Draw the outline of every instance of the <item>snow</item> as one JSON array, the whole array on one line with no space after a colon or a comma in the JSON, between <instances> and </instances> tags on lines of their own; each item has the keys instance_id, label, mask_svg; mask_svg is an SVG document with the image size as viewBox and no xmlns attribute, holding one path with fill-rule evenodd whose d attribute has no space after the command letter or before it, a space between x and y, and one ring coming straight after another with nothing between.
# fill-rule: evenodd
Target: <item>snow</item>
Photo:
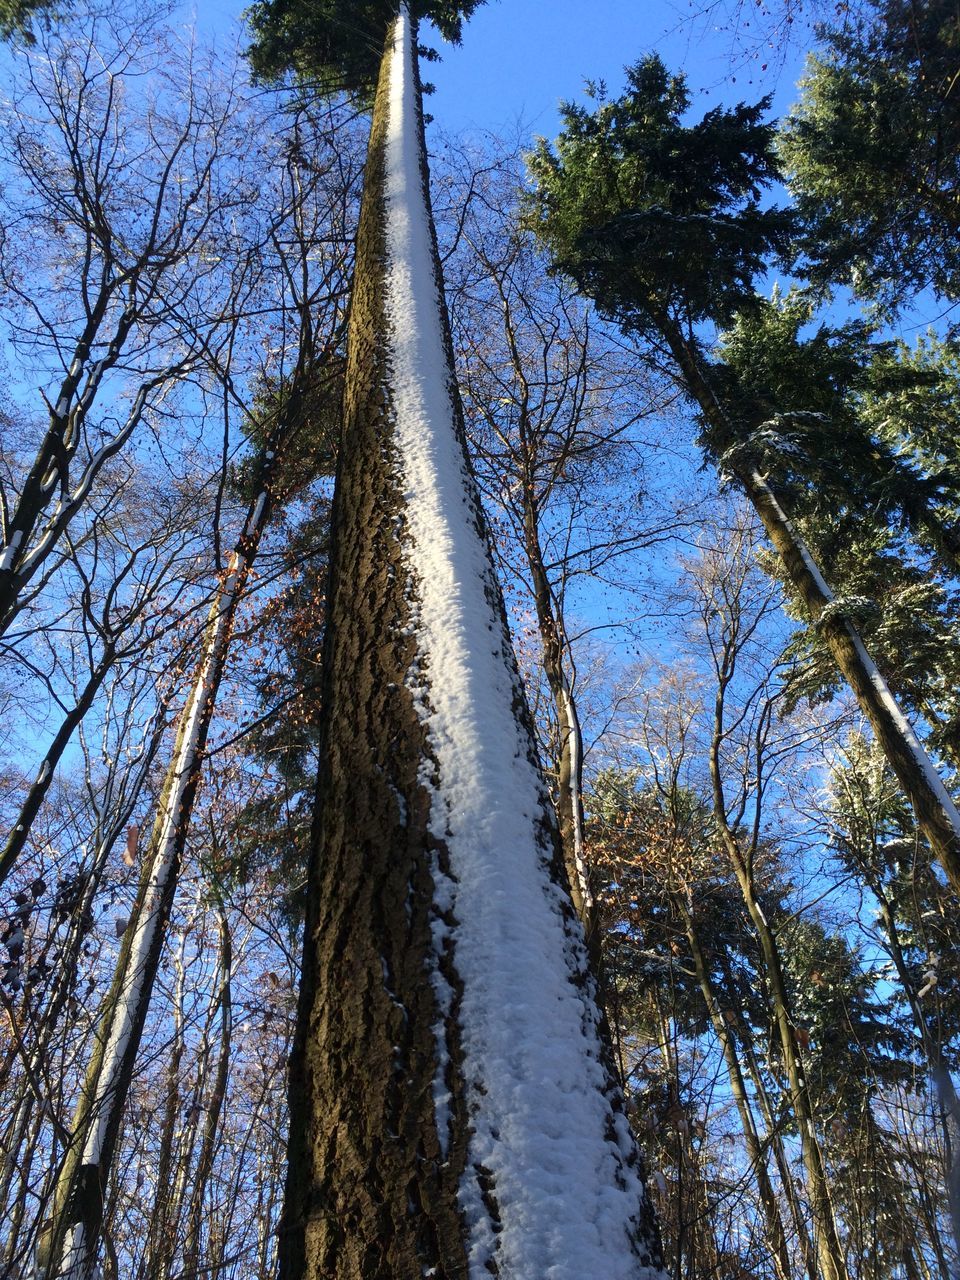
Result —
<instances>
[{"instance_id":1,"label":"snow","mask_svg":"<svg viewBox=\"0 0 960 1280\"><path fill-rule=\"evenodd\" d=\"M85 1141L82 1163L99 1166L116 1090L140 1001L149 998L149 991L144 992L149 955L159 929L161 900L176 869L177 835L184 818L182 811L184 792L195 767L201 727L216 685L216 673L224 655L236 585L238 558L233 552L227 581L214 604L200 668L193 684L179 732L173 769L173 779L155 830L155 853L143 907L137 918L123 985L111 1021L93 1102L94 1118Z\"/></svg>"},{"instance_id":2,"label":"snow","mask_svg":"<svg viewBox=\"0 0 960 1280\"><path fill-rule=\"evenodd\" d=\"M565 678L562 693L570 757L569 770L569 787L573 832L575 865L585 910L589 911L594 905L585 862L583 832L581 817L579 785L581 762L580 758L581 738L574 703Z\"/></svg>"},{"instance_id":3,"label":"snow","mask_svg":"<svg viewBox=\"0 0 960 1280\"><path fill-rule=\"evenodd\" d=\"M8 544L0 554L0 571L12 569L15 557L23 536L22 531L16 530L13 534Z\"/></svg>"},{"instance_id":4,"label":"snow","mask_svg":"<svg viewBox=\"0 0 960 1280\"><path fill-rule=\"evenodd\" d=\"M886 712L923 775L926 784L942 809L956 836L960 839L960 814L940 775L900 707L888 684L867 651L857 629L845 618L843 624L864 671ZM758 472L752 472L753 483L762 488L777 517L792 537L825 603L825 610L835 603L835 598L803 540L776 500L772 491Z\"/></svg>"},{"instance_id":5,"label":"snow","mask_svg":"<svg viewBox=\"0 0 960 1280\"><path fill-rule=\"evenodd\" d=\"M859 657L876 692L923 775L928 788L932 792L948 820L955 835L960 839L960 814L939 773L918 738L912 726L905 716L886 682L867 652L858 634L848 623L847 629Z\"/></svg>"},{"instance_id":6,"label":"snow","mask_svg":"<svg viewBox=\"0 0 960 1280\"><path fill-rule=\"evenodd\" d=\"M513 709L518 687L509 660L485 541L477 527L475 500L456 430L427 207L423 195L409 21L404 13L398 21L392 61L386 163L387 254L385 304L390 327L392 384L401 485L408 499L405 552L419 602L416 631L421 645L417 678L427 680L430 696L417 699L438 764L439 787L422 777L432 794L431 828L447 845L451 875L435 867L438 917L433 931L436 951L449 947L464 990L458 1014L472 1133L460 1198L467 1226L470 1277L481 1280L494 1259L502 1275L550 1280L657 1280L659 1273L639 1263L629 1242L643 1193L626 1118L611 1110L589 984L584 984L584 951L563 892L550 881L541 823L547 796ZM442 1141L446 1142L445 1084L438 1078L433 1089ZM449 1011L451 993L438 969L433 976L440 1011ZM495 1222L480 1182L495 1196L501 1221ZM448 1050L438 1025L438 1060L445 1067Z\"/></svg>"},{"instance_id":7,"label":"snow","mask_svg":"<svg viewBox=\"0 0 960 1280\"><path fill-rule=\"evenodd\" d=\"M244 537L251 537L260 525L263 517L263 509L266 502L267 495L264 491L259 493L256 502L249 515L244 528ZM266 455L268 459L272 459L274 453L270 452Z\"/></svg>"},{"instance_id":8,"label":"snow","mask_svg":"<svg viewBox=\"0 0 960 1280\"><path fill-rule=\"evenodd\" d=\"M811 555L804 541L795 527L786 515L765 479L757 470L752 470L750 479L755 487L763 492L765 498L775 513L778 520L790 535L800 554L806 568L815 582L817 589L824 599L825 604L831 603L835 596L823 577L818 565Z\"/></svg>"}]
</instances>

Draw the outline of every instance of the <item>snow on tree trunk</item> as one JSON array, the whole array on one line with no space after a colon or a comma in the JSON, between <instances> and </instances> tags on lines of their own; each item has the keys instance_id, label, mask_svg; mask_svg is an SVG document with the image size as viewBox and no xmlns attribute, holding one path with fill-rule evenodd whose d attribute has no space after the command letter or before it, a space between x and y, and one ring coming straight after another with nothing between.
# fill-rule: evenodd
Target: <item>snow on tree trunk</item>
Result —
<instances>
[{"instance_id":1,"label":"snow on tree trunk","mask_svg":"<svg viewBox=\"0 0 960 1280\"><path fill-rule=\"evenodd\" d=\"M920 828L940 862L954 890L960 894L960 813L934 764L869 653L856 627L832 592L794 523L783 509L765 476L753 467L733 464L728 469L755 509L794 586L867 719L894 774L913 807ZM728 434L725 412L707 381L691 344L672 320L662 315L657 323L683 375L686 388L709 422Z\"/></svg>"},{"instance_id":2,"label":"snow on tree trunk","mask_svg":"<svg viewBox=\"0 0 960 1280\"><path fill-rule=\"evenodd\" d=\"M872 727L883 752L916 813L919 826L930 843L955 891L960 893L960 813L932 761L871 656L852 621L843 612L842 601L836 600L795 526L783 510L764 477L754 470L738 470L735 474L756 509L793 582Z\"/></svg>"},{"instance_id":3,"label":"snow on tree trunk","mask_svg":"<svg viewBox=\"0 0 960 1280\"><path fill-rule=\"evenodd\" d=\"M429 206L414 28L404 12L388 37L373 119L353 302L343 444L335 503L325 681L325 724L298 1031L291 1076L291 1136L287 1198L281 1230L281 1277L352 1275L408 1280L419 1276L570 1280L660 1277L658 1244L633 1142L604 1046L581 930L570 902L561 854L506 627L475 485L467 462Z\"/></svg>"},{"instance_id":4,"label":"snow on tree trunk","mask_svg":"<svg viewBox=\"0 0 960 1280\"><path fill-rule=\"evenodd\" d=\"M240 540L231 555L227 573L212 606L204 635L200 663L180 722L173 758L169 767L142 872L135 909L121 948L114 979L101 1014L94 1049L73 1123L71 1142L55 1190L52 1211L38 1249L37 1272L38 1280L94 1280L103 1211L103 1197L158 966L201 769L206 738L228 650L233 621L268 517L267 475L273 468L267 461L262 491L251 505Z\"/></svg>"}]
</instances>

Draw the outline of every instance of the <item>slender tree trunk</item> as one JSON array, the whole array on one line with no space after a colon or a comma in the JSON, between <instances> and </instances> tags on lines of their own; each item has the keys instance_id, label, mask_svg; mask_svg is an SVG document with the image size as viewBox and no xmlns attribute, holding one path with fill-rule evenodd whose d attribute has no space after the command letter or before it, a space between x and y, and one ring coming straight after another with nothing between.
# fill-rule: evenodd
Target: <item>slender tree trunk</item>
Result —
<instances>
[{"instance_id":1,"label":"slender tree trunk","mask_svg":"<svg viewBox=\"0 0 960 1280\"><path fill-rule=\"evenodd\" d=\"M880 914L887 941L887 949L895 967L900 984L909 1005L912 1017L929 1069L932 1086L940 1102L942 1120L945 1185L956 1247L960 1254L960 1102L953 1081L951 1070L939 1038L931 1029L903 953L894 909L877 882L870 885L880 905Z\"/></svg>"},{"instance_id":2,"label":"slender tree trunk","mask_svg":"<svg viewBox=\"0 0 960 1280\"><path fill-rule=\"evenodd\" d=\"M868 652L853 623L836 606L836 602L810 552L763 476L756 469L733 465L731 471L755 509L792 582L868 720L893 772L914 808L919 825L941 863L955 891L960 895L960 814L935 767ZM721 429L725 426L725 413L704 374L697 352L669 316L659 318L659 327L681 372L683 384L710 424Z\"/></svg>"},{"instance_id":3,"label":"slender tree trunk","mask_svg":"<svg viewBox=\"0 0 960 1280\"><path fill-rule=\"evenodd\" d=\"M553 700L559 733L559 749L557 792L557 814L572 900L589 940L593 939L594 905L585 858L583 801L582 796L583 741L572 684L567 668L569 649L563 618L548 578L539 537L538 515L532 479L528 478L524 486L524 523L525 549L532 580L534 600L543 652L543 666ZM599 955L592 957L598 963Z\"/></svg>"},{"instance_id":4,"label":"slender tree trunk","mask_svg":"<svg viewBox=\"0 0 960 1280\"><path fill-rule=\"evenodd\" d=\"M65 717L58 731L46 752L38 773L23 802L16 821L10 831L0 853L0 886L5 881L27 843L33 822L53 781L54 772L76 729L92 706L97 693L113 667L116 656L116 638L111 638L107 643L99 661L91 673L78 700Z\"/></svg>"},{"instance_id":5,"label":"slender tree trunk","mask_svg":"<svg viewBox=\"0 0 960 1280\"><path fill-rule=\"evenodd\" d=\"M38 1248L38 1276L44 1280L92 1280L103 1214L103 1202L121 1119L157 971L203 761L205 743L226 658L232 625L270 511L269 491L275 460L265 455L259 494L250 507L241 537L230 558L226 578L215 599L203 639L202 655L183 715L144 864L134 912L123 939L114 980L101 1012L92 1056L74 1119L72 1140L57 1183L51 1215Z\"/></svg>"},{"instance_id":6,"label":"slender tree trunk","mask_svg":"<svg viewBox=\"0 0 960 1280\"><path fill-rule=\"evenodd\" d=\"M205 1194L213 1167L220 1117L226 1093L230 1067L230 1050L232 1027L231 981L233 960L230 927L222 904L219 909L220 969L220 984L217 999L221 1026L219 1052L213 1085L205 1110L202 1138L193 1184L187 1220L183 1253L184 1271L187 1277L198 1275L200 1270L200 1244Z\"/></svg>"},{"instance_id":7,"label":"slender tree trunk","mask_svg":"<svg viewBox=\"0 0 960 1280\"><path fill-rule=\"evenodd\" d=\"M87 462L82 475L71 483L70 468L83 437L84 425L106 375L118 360L137 316L133 300L122 309L100 359L91 364L91 351L114 299L116 281L101 287L88 313L86 324L77 342L73 359L61 385L57 401L50 409L48 426L14 509L4 523L3 544L0 548L0 634L4 633L17 615L20 595L56 545L68 524L85 501L93 481L106 462L122 448L141 419L148 387L139 388L121 430ZM56 494L56 505L52 513L46 514Z\"/></svg>"},{"instance_id":8,"label":"slender tree trunk","mask_svg":"<svg viewBox=\"0 0 960 1280\"><path fill-rule=\"evenodd\" d=\"M789 1086L791 1106L797 1125L814 1223L815 1242L822 1280L849 1280L845 1257L838 1233L830 1189L829 1178L817 1134L815 1112L806 1082L801 1055L792 1020L790 1000L777 940L756 897L750 872L736 836L727 823L717 754L718 740L715 735L711 752L711 770L714 780L715 808L720 834L732 864L759 942L773 1007L773 1015Z\"/></svg>"},{"instance_id":9,"label":"slender tree trunk","mask_svg":"<svg viewBox=\"0 0 960 1280\"><path fill-rule=\"evenodd\" d=\"M838 1231L830 1190L829 1178L818 1137L813 1103L809 1093L791 1011L791 1002L776 935L767 920L755 890L752 852L745 852L728 820L721 751L726 734L726 693L735 673L736 653L735 639L729 639L718 656L717 683L709 757L709 765L717 830L731 863L758 940L771 999L773 1016L789 1086L791 1106L797 1126L814 1223L814 1236L822 1280L849 1280L845 1257Z\"/></svg>"},{"instance_id":10,"label":"slender tree trunk","mask_svg":"<svg viewBox=\"0 0 960 1280\"><path fill-rule=\"evenodd\" d=\"M819 1280L815 1252L807 1227L807 1222L797 1196L790 1165L781 1135L781 1127L774 1113L768 1091L752 1041L752 1034L740 1009L734 1006L731 1010L734 1016L739 1040L744 1049L747 1069L767 1131L765 1142L773 1151L783 1192L787 1200L800 1249L801 1266L810 1280ZM728 957L721 956L720 961L728 988L732 991L736 989Z\"/></svg>"},{"instance_id":11,"label":"slender tree trunk","mask_svg":"<svg viewBox=\"0 0 960 1280\"><path fill-rule=\"evenodd\" d=\"M779 1280L791 1280L793 1272L780 1208L767 1166L767 1160L758 1135L735 1041L718 1004L707 960L700 943L693 914L681 891L677 896L698 980L710 1018L724 1057L731 1089L742 1127L747 1154L756 1177L764 1218L768 1246Z\"/></svg>"},{"instance_id":12,"label":"slender tree trunk","mask_svg":"<svg viewBox=\"0 0 960 1280\"><path fill-rule=\"evenodd\" d=\"M280 1243L283 1280L351 1275L372 1280L443 1280L476 1275L634 1278L657 1275L659 1247L603 1039L579 923L563 886L567 878L508 636L475 485L467 463L428 197L414 30L404 10L388 36L374 111L353 293L343 441L334 507L317 830L311 861L302 986L291 1078L289 1171Z\"/></svg>"},{"instance_id":13,"label":"slender tree trunk","mask_svg":"<svg viewBox=\"0 0 960 1280\"><path fill-rule=\"evenodd\" d=\"M184 1001L187 966L185 953L189 931L188 927L183 931L175 961L176 981L172 1005L172 1034L166 1071L166 1102L159 1136L156 1162L155 1197L149 1220L148 1233L141 1274L149 1280L164 1280L168 1272L175 1238L178 1213L177 1191L186 1158L183 1141L181 1070L186 1047Z\"/></svg>"}]
</instances>

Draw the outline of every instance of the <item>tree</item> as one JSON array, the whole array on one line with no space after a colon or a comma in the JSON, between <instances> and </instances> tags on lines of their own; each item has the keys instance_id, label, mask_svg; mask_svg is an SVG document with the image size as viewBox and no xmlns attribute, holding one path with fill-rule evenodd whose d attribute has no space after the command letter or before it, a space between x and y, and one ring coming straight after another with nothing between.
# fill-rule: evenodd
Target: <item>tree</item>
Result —
<instances>
[{"instance_id":1,"label":"tree","mask_svg":"<svg viewBox=\"0 0 960 1280\"><path fill-rule=\"evenodd\" d=\"M74 535L112 464L138 434L160 429L170 401L229 345L254 282L264 228L256 226L256 184L246 168L247 141L237 82L203 77L191 54L172 47L158 50L154 20L149 17L99 19L81 36L66 30L46 35L26 57L25 77L12 88L2 148L17 179L4 185L2 216L6 230L0 246L0 279L7 294L6 337L21 359L41 368L44 428L31 455L18 450L11 484L0 493L0 633L49 586L49 571L68 532ZM155 113L147 87L157 77L165 84L167 110ZM128 392L125 407L117 415L105 409L120 386Z\"/></svg>"},{"instance_id":2,"label":"tree","mask_svg":"<svg viewBox=\"0 0 960 1280\"><path fill-rule=\"evenodd\" d=\"M744 447L768 421L768 405L753 400L746 411L705 353L701 331L705 323L721 329L754 304L753 281L770 253L783 245L790 220L775 208L761 208L760 190L776 173L771 127L761 122L763 105L711 111L697 124L688 127L680 120L689 100L682 78L669 76L660 60L653 56L629 69L627 94L612 103L601 100L594 114L571 104L564 108L564 129L553 150L543 141L530 163L537 186L530 217L552 252L556 268L566 274L626 331L666 350L677 380L696 407L703 427L702 440L750 499L790 579L871 724L954 888L960 892L960 814L941 778L867 650L850 614L835 596L793 522L786 502Z\"/></svg>"},{"instance_id":3,"label":"tree","mask_svg":"<svg viewBox=\"0 0 960 1280\"><path fill-rule=\"evenodd\" d=\"M34 43L36 38L31 28L38 15L43 21L56 14L56 0L0 0L0 38L7 40L21 39L27 43Z\"/></svg>"},{"instance_id":4,"label":"tree","mask_svg":"<svg viewBox=\"0 0 960 1280\"><path fill-rule=\"evenodd\" d=\"M658 387L638 383L635 369L565 281L548 278L541 250L519 224L519 161L493 156L471 156L446 197L457 211L453 247L444 264L467 435L477 479L496 533L495 550L506 578L529 596L536 620L537 670L542 670L550 706L543 738L573 901L591 937L593 904L584 861L582 794L585 747L579 715L572 599L585 578L616 576L622 558L664 542L697 517L682 501L669 505L650 496L647 475L653 464L637 435L655 411Z\"/></svg>"},{"instance_id":5,"label":"tree","mask_svg":"<svg viewBox=\"0 0 960 1280\"><path fill-rule=\"evenodd\" d=\"M375 10L377 39L386 40L373 118L353 291L343 437L334 503L317 834L311 858L304 965L291 1084L291 1142L280 1273L288 1279L349 1271L374 1276L455 1275L471 1268L638 1277L658 1265L658 1245L602 1034L581 933L571 906L556 831L509 642L478 499L466 459L429 208L414 19L385 4ZM320 50L321 66L297 67L323 82L371 71L366 27L371 10L350 6L360 25L359 49L340 50L344 34L321 9L314 28L284 28L294 48ZM451 21L470 8L424 5L415 14ZM259 24L289 12L280 6L260 11Z\"/></svg>"},{"instance_id":6,"label":"tree","mask_svg":"<svg viewBox=\"0 0 960 1280\"><path fill-rule=\"evenodd\" d=\"M886 0L866 10L852 25L823 31L825 48L810 58L801 101L788 118L779 145L803 219L800 244L806 268L816 281L850 283L860 295L890 305L904 304L927 286L948 303L960 300L960 110L956 90L957 55L960 50L960 19L955 0Z\"/></svg>"}]
</instances>

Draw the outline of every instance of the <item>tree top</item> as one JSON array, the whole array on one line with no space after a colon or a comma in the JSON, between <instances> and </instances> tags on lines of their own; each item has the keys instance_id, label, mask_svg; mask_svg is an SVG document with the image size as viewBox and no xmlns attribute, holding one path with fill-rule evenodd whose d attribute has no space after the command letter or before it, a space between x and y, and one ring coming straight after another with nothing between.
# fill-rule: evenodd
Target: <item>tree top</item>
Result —
<instances>
[{"instance_id":1,"label":"tree top","mask_svg":"<svg viewBox=\"0 0 960 1280\"><path fill-rule=\"evenodd\" d=\"M255 75L262 80L274 80L291 70L299 79L316 83L324 93L345 90L371 92L375 86L387 30L402 8L401 0L256 0L247 13L255 37L248 53ZM447 42L460 43L463 23L483 0L407 0L407 10L413 20L430 19ZM422 49L421 53L436 59L436 51Z\"/></svg>"}]
</instances>

